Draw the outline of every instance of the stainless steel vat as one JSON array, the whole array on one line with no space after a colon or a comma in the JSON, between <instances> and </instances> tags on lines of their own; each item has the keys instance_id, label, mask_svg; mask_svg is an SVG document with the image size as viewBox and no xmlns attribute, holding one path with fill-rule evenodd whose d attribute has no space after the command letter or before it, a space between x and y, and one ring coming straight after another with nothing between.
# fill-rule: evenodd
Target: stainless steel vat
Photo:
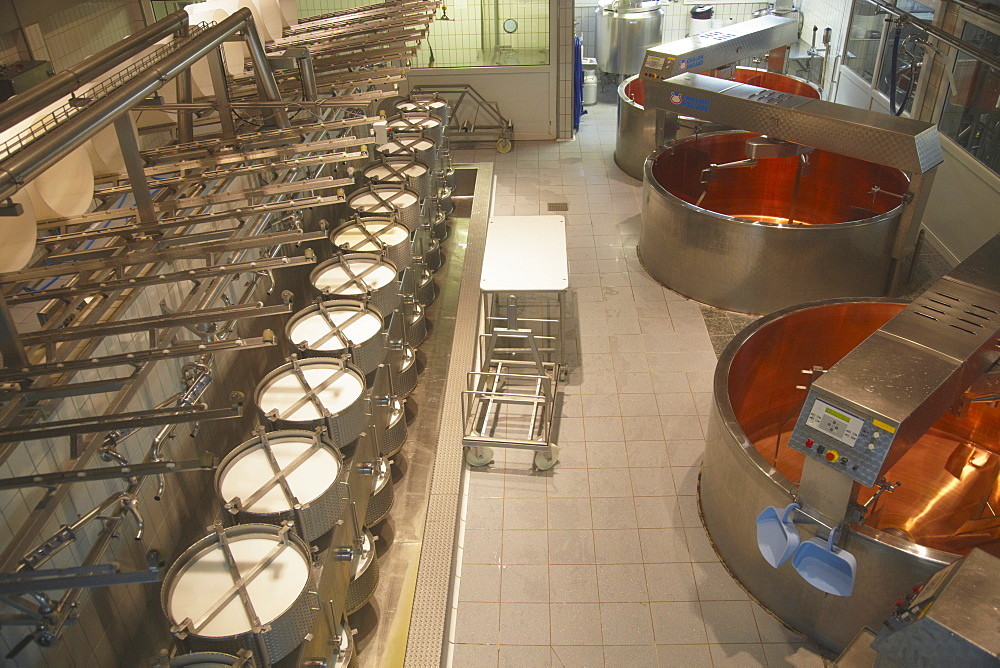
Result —
<instances>
[{"instance_id":1,"label":"stainless steel vat","mask_svg":"<svg viewBox=\"0 0 1000 668\"><path fill-rule=\"evenodd\" d=\"M222 461L216 471L215 489L225 508L239 523L261 523L280 525L285 522L293 522L297 532L304 540L311 542L328 532L343 514L343 502L337 489L342 470L340 454L321 431L288 431L263 432L233 449ZM274 479L279 472L282 478Z\"/></svg>"},{"instance_id":2,"label":"stainless steel vat","mask_svg":"<svg viewBox=\"0 0 1000 668\"><path fill-rule=\"evenodd\" d=\"M379 253L342 253L314 268L310 275L310 282L327 299L340 298L365 300L381 314L388 314L398 307L400 299L397 277L399 268Z\"/></svg>"},{"instance_id":3,"label":"stainless steel vat","mask_svg":"<svg viewBox=\"0 0 1000 668\"><path fill-rule=\"evenodd\" d=\"M315 589L318 574L309 546L286 527L279 528L263 524L246 524L214 531L196 542L181 554L166 573L161 591L161 607L172 626L171 631L186 650L236 653L246 648L269 662L279 661L300 644L312 626L316 616ZM243 595L235 596L231 593L237 580L241 582Z\"/></svg>"},{"instance_id":4,"label":"stainless steel vat","mask_svg":"<svg viewBox=\"0 0 1000 668\"><path fill-rule=\"evenodd\" d=\"M787 624L837 652L847 645L863 624L877 629L893 610L893 602L938 569L977 546L997 555L1000 551L999 528L972 531L985 508L996 507L1000 496L997 482L1000 460L995 436L1000 426L1000 413L984 404L973 404L963 418L947 413L888 472L887 479L904 483L893 492L883 494L868 513L864 526L852 524L843 546L857 557L857 579L852 597L829 596L808 585L789 564L772 569L757 550L755 518L767 505L783 506L791 502L804 457L785 445L805 398L803 369L829 368L904 307L893 302L832 300L793 307L762 318L736 336L721 356L714 377L714 399L700 484L701 511L713 543L729 569L752 595ZM856 499L861 504L873 497L873 488L860 487ZM812 534L809 524L798 525L804 541Z\"/></svg>"},{"instance_id":5,"label":"stainless steel vat","mask_svg":"<svg viewBox=\"0 0 1000 668\"><path fill-rule=\"evenodd\" d=\"M339 358L316 357L303 360L293 359L269 373L258 383L253 397L266 426L275 429L295 429L325 427L328 436L335 447L345 448L358 438L368 423L366 412L366 379L364 373L354 365Z\"/></svg>"},{"instance_id":6,"label":"stainless steel vat","mask_svg":"<svg viewBox=\"0 0 1000 668\"><path fill-rule=\"evenodd\" d=\"M903 171L819 150L811 152L805 165L796 157L761 159L755 167L720 169L715 179L702 185L702 171L711 165L745 160L745 142L758 135L737 130L687 138L655 151L645 164L639 256L649 274L667 287L694 300L728 310L761 315L795 304L829 298L879 296L885 294L891 270L890 247L902 209L900 198L890 193L906 193L909 185Z\"/></svg>"},{"instance_id":7,"label":"stainless steel vat","mask_svg":"<svg viewBox=\"0 0 1000 668\"><path fill-rule=\"evenodd\" d=\"M615 155L615 162L625 173L639 180L643 178L643 167L646 159L657 147L655 139L656 109L646 110L644 106L644 91L643 80L636 75L622 82L618 89L618 123ZM811 83L800 78L746 67L738 67L733 70L732 80L797 95L819 99L820 89ZM677 116L670 114L664 136L664 143L698 134L713 132L728 129L717 124L685 116Z\"/></svg>"},{"instance_id":8,"label":"stainless steel vat","mask_svg":"<svg viewBox=\"0 0 1000 668\"><path fill-rule=\"evenodd\" d=\"M597 32L596 41L598 65L600 70L609 73L631 75L639 72L647 49L662 42L662 26L664 11L658 0L633 1L623 0L601 1L596 8L597 20Z\"/></svg>"},{"instance_id":9,"label":"stainless steel vat","mask_svg":"<svg viewBox=\"0 0 1000 668\"><path fill-rule=\"evenodd\" d=\"M350 360L366 375L372 373L385 358L387 349L387 338L383 328L383 316L365 302L351 299L337 299L318 302L295 314L288 321L285 332L286 338L301 355L326 357L350 355Z\"/></svg>"}]
</instances>

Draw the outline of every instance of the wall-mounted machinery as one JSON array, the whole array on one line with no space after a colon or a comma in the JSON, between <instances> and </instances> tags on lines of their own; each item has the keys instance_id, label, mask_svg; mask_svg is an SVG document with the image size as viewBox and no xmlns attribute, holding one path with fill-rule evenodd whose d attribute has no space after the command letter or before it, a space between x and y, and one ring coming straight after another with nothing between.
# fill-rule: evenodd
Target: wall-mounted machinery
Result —
<instances>
[{"instance_id":1,"label":"wall-mounted machinery","mask_svg":"<svg viewBox=\"0 0 1000 668\"><path fill-rule=\"evenodd\" d=\"M646 164L643 217L638 251L646 269L660 282L692 298L721 308L757 314L816 299L897 294L903 290L935 167L944 159L936 127L929 123L866 111L820 100L697 74L664 75L670 71L659 53L650 51L641 76L645 82L645 105L662 111L661 127L668 113L682 113L768 137L748 143L741 162L717 163L708 156L693 157L682 167L689 172L682 197L685 214L661 213L670 208L666 188ZM798 217L798 213L830 199L822 188L803 188L809 178L852 180L852 174L822 174L819 161L794 145L810 147L903 172L908 182L899 192L886 190L877 179L860 179L851 185L862 196L858 204L834 216ZM741 203L733 210L704 209L699 205L717 192L741 188L739 177L712 179L712 166L753 169L758 160L784 160L791 166L767 197ZM876 228L867 242L852 238L861 226L886 219L884 215L901 205L898 219L886 233ZM697 216L698 230L694 237L685 232L691 225L688 215ZM772 146L766 156L758 152L766 143Z\"/></svg>"}]
</instances>

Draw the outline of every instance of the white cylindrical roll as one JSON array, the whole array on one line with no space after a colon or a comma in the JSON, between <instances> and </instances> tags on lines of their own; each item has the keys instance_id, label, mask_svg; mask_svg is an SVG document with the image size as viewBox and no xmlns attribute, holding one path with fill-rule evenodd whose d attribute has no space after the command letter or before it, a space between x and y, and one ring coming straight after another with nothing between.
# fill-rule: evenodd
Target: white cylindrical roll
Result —
<instances>
[{"instance_id":1,"label":"white cylindrical roll","mask_svg":"<svg viewBox=\"0 0 1000 668\"><path fill-rule=\"evenodd\" d=\"M195 25L203 21L219 23L224 20L232 13L238 9L236 0L214 0L210 2L200 3L189 5L186 9L189 14L189 24ZM194 97L201 97L214 95L214 89L207 57L201 58L192 65L191 70ZM226 68L229 74L235 76L243 73L246 54L245 47L239 42L227 42L222 45Z\"/></svg>"},{"instance_id":2,"label":"white cylindrical roll","mask_svg":"<svg viewBox=\"0 0 1000 668\"><path fill-rule=\"evenodd\" d=\"M297 0L278 0L282 16L283 26L287 27L298 24L298 17Z\"/></svg>"},{"instance_id":3,"label":"white cylindrical roll","mask_svg":"<svg viewBox=\"0 0 1000 668\"><path fill-rule=\"evenodd\" d=\"M29 182L24 189L32 202L36 219L41 220L78 216L86 212L92 203L94 188L94 173L86 149L82 147L69 154L38 177Z\"/></svg>"},{"instance_id":4,"label":"white cylindrical roll","mask_svg":"<svg viewBox=\"0 0 1000 668\"><path fill-rule=\"evenodd\" d=\"M260 8L257 1L253 0L238 0L238 8L249 8L253 15L254 22L261 40L265 42L274 40L264 19Z\"/></svg>"},{"instance_id":5,"label":"white cylindrical roll","mask_svg":"<svg viewBox=\"0 0 1000 668\"><path fill-rule=\"evenodd\" d=\"M12 199L14 203L22 206L24 212L18 216L0 216L0 233L4 242L4 250L0 255L0 272L7 272L18 271L24 268L30 260L36 244L37 236L37 229L35 211L30 199L23 189L13 195Z\"/></svg>"},{"instance_id":6,"label":"white cylindrical roll","mask_svg":"<svg viewBox=\"0 0 1000 668\"><path fill-rule=\"evenodd\" d=\"M89 141L85 145L88 156L95 175L113 175L122 174L126 171L125 165L115 127L113 125L105 128Z\"/></svg>"},{"instance_id":7,"label":"white cylindrical roll","mask_svg":"<svg viewBox=\"0 0 1000 668\"><path fill-rule=\"evenodd\" d=\"M256 0L260 16L271 40L281 37L284 25L282 12L277 0Z\"/></svg>"}]
</instances>

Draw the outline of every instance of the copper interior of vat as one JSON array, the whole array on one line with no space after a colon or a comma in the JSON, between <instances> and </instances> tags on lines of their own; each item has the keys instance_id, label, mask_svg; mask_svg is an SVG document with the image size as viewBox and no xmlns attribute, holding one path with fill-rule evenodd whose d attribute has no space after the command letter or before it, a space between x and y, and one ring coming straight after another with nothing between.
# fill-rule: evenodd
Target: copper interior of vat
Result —
<instances>
[{"instance_id":1,"label":"copper interior of vat","mask_svg":"<svg viewBox=\"0 0 1000 668\"><path fill-rule=\"evenodd\" d=\"M903 171L817 149L808 154L808 161L804 163L797 157L761 159L756 166L720 169L715 179L706 184L701 183L702 172L712 164L725 164L746 159L745 144L755 133L734 131L689 137L675 142L654 159L653 177L667 191L683 201L710 211L754 222L787 224L790 217L797 224L831 224L862 220L890 212L901 205L900 199L887 193L904 194L908 189L908 181ZM796 197L796 175L801 166L801 176Z\"/></svg>"},{"instance_id":2,"label":"copper interior of vat","mask_svg":"<svg viewBox=\"0 0 1000 668\"><path fill-rule=\"evenodd\" d=\"M926 547L962 554L978 546L1000 557L1000 519L995 517L1000 505L1000 409L976 402L962 418L948 413L887 472L887 479L903 485L882 495L864 523L870 527L895 534ZM804 456L788 447L787 441L807 394L795 386L807 386L813 374L803 372L818 366L826 370L904 307L899 303L866 302L823 305L794 312L768 323L750 337L735 354L728 376L729 397L737 422L753 447L782 475L795 483L800 479ZM856 500L862 504L870 499L876 489L861 487Z\"/></svg>"},{"instance_id":3,"label":"copper interior of vat","mask_svg":"<svg viewBox=\"0 0 1000 668\"><path fill-rule=\"evenodd\" d=\"M704 73L719 78L728 78L734 81L782 92L817 99L821 96L819 91L807 82L797 78L777 73L743 67L738 67L733 70L731 77L724 77L717 69ZM626 83L624 90L626 97L640 106L644 106L644 80L640 77Z\"/></svg>"},{"instance_id":4,"label":"copper interior of vat","mask_svg":"<svg viewBox=\"0 0 1000 668\"><path fill-rule=\"evenodd\" d=\"M820 93L816 88L804 80L777 73L749 68L737 67L731 79L738 82L782 92L815 99L820 99Z\"/></svg>"}]
</instances>

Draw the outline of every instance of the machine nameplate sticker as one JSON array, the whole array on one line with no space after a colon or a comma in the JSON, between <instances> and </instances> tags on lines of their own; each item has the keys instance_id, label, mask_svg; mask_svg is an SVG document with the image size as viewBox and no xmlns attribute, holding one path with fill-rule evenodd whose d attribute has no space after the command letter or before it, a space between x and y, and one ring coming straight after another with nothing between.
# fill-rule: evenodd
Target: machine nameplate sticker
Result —
<instances>
[{"instance_id":1,"label":"machine nameplate sticker","mask_svg":"<svg viewBox=\"0 0 1000 668\"><path fill-rule=\"evenodd\" d=\"M651 54L648 54L646 58L645 67L649 69L661 70L665 63L664 57Z\"/></svg>"}]
</instances>

